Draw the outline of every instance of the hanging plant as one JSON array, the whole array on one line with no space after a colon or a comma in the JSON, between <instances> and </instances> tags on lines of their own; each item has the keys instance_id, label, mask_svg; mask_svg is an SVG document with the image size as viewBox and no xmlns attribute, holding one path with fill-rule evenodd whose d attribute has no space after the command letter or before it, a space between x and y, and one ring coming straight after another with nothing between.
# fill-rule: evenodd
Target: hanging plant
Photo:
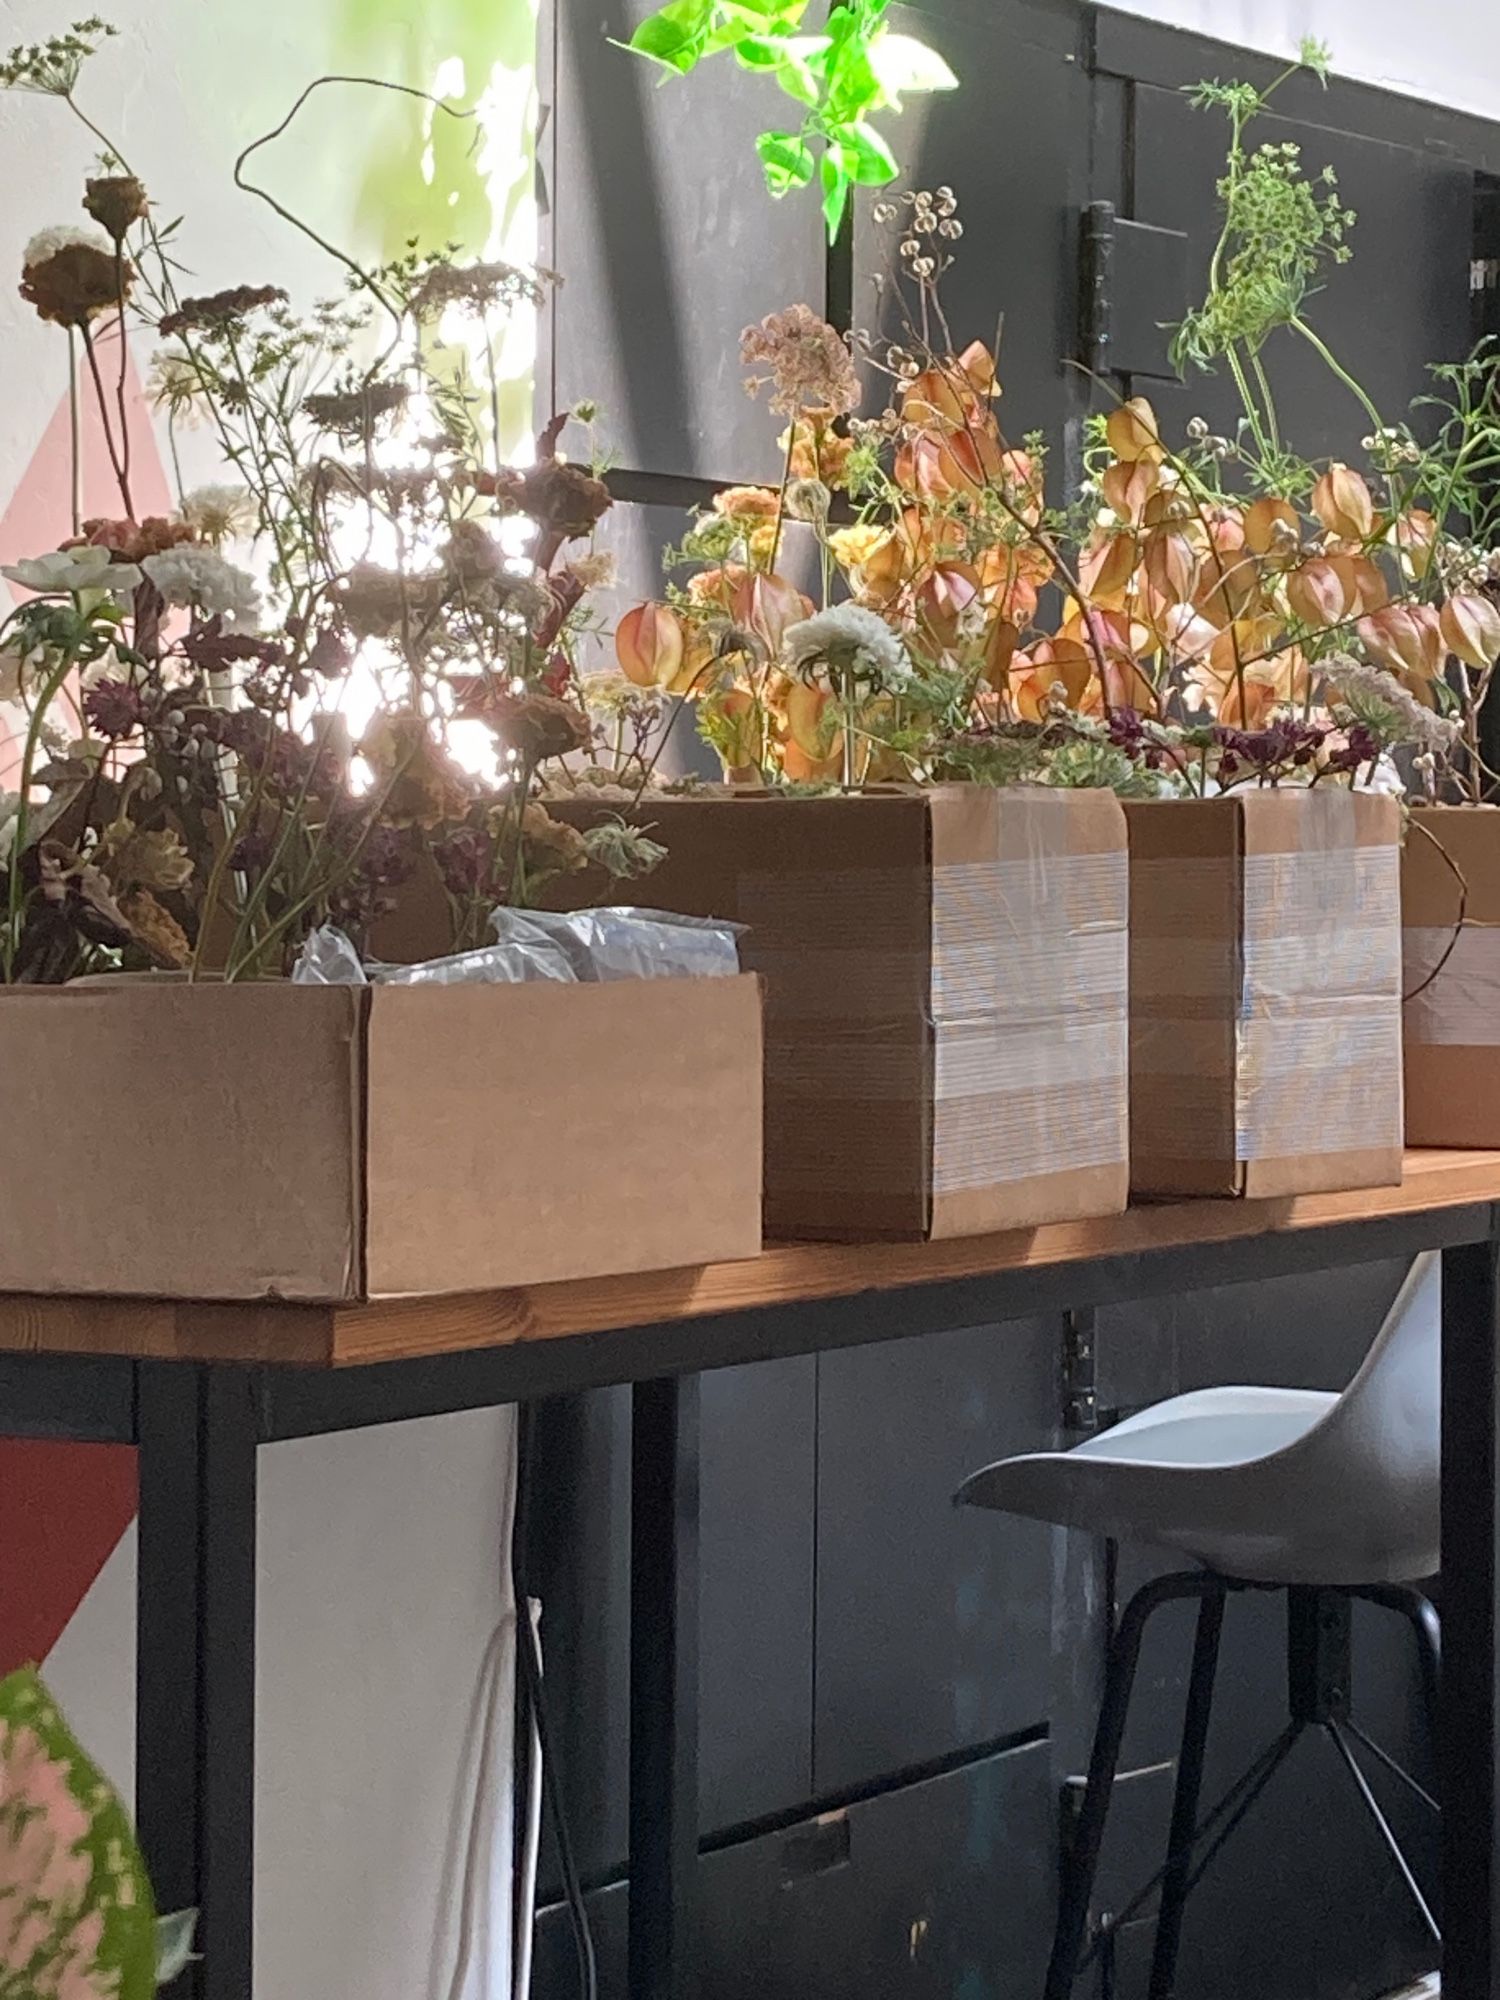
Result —
<instances>
[{"instance_id":1,"label":"hanging plant","mask_svg":"<svg viewBox=\"0 0 1500 2000\"><path fill-rule=\"evenodd\" d=\"M800 31L809 0L671 0L639 24L627 46L683 76L707 56L731 52L742 68L771 78L802 111L798 126L762 131L755 142L770 192L777 198L817 182L831 242L838 235L854 185L880 186L895 178L900 168L890 146L872 120L880 112L900 109L903 94L956 88L957 78L941 55L916 38L891 30L884 21L891 0L838 0L820 33Z\"/></svg>"}]
</instances>

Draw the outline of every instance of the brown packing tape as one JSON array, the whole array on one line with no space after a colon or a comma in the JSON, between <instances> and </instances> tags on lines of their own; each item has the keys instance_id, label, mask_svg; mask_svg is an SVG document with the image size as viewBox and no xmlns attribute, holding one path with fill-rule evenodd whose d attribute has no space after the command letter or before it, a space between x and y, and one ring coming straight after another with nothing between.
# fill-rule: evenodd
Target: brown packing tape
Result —
<instances>
[{"instance_id":1,"label":"brown packing tape","mask_svg":"<svg viewBox=\"0 0 1500 2000\"><path fill-rule=\"evenodd\" d=\"M1281 1192L1400 1178L1399 956L1396 935L1396 802L1331 789L1237 793L1215 801L1132 808L1132 1148L1134 1185L1141 1192ZM1326 1176L1357 1172L1354 1182Z\"/></svg>"},{"instance_id":2,"label":"brown packing tape","mask_svg":"<svg viewBox=\"0 0 1500 2000\"><path fill-rule=\"evenodd\" d=\"M1023 1183L1059 1173L1125 1168L1128 1155L1128 871L1119 806L1107 796L1019 788L983 799L966 790L934 796L933 938L934 1110L932 1178L934 1198Z\"/></svg>"},{"instance_id":3,"label":"brown packing tape","mask_svg":"<svg viewBox=\"0 0 1500 2000\"><path fill-rule=\"evenodd\" d=\"M1282 1161L1315 1155L1399 1154L1402 1141L1398 814L1394 801L1329 787L1310 791L1294 813L1274 794L1267 810L1247 800L1243 883L1244 957L1237 1072L1236 1153L1241 1161ZM1295 832L1296 848L1283 844Z\"/></svg>"}]
</instances>

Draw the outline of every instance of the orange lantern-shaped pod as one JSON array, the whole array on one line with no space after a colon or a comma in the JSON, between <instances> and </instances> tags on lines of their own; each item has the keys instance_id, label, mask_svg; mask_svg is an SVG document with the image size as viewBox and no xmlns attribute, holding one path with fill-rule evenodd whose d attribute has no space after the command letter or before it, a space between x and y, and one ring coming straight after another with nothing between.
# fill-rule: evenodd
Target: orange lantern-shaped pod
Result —
<instances>
[{"instance_id":1,"label":"orange lantern-shaped pod","mask_svg":"<svg viewBox=\"0 0 1500 2000\"><path fill-rule=\"evenodd\" d=\"M685 657L685 636L680 619L669 606L647 601L625 613L616 627L614 642L617 661L625 677L642 688L667 687L678 677Z\"/></svg>"},{"instance_id":2,"label":"orange lantern-shaped pod","mask_svg":"<svg viewBox=\"0 0 1500 2000\"><path fill-rule=\"evenodd\" d=\"M1430 688L1441 672L1445 646L1437 611L1432 606L1394 603L1358 621L1358 635L1372 659L1399 678L1425 699L1431 700Z\"/></svg>"},{"instance_id":3,"label":"orange lantern-shaped pod","mask_svg":"<svg viewBox=\"0 0 1500 2000\"><path fill-rule=\"evenodd\" d=\"M1370 489L1362 476L1342 463L1333 463L1317 482L1312 495L1313 511L1324 528L1342 541L1360 543L1369 541L1375 530L1375 509Z\"/></svg>"},{"instance_id":4,"label":"orange lantern-shaped pod","mask_svg":"<svg viewBox=\"0 0 1500 2000\"><path fill-rule=\"evenodd\" d=\"M916 616L922 630L940 650L949 651L957 645L965 615L973 609L983 612L978 579L971 566L960 564L938 564L923 580L916 590Z\"/></svg>"},{"instance_id":5,"label":"orange lantern-shaped pod","mask_svg":"<svg viewBox=\"0 0 1500 2000\"><path fill-rule=\"evenodd\" d=\"M1145 398L1133 397L1110 412L1105 424L1106 439L1116 458L1126 462L1163 459L1164 451L1154 410Z\"/></svg>"},{"instance_id":6,"label":"orange lantern-shaped pod","mask_svg":"<svg viewBox=\"0 0 1500 2000\"><path fill-rule=\"evenodd\" d=\"M1287 600L1298 619L1314 632L1340 625L1355 607L1354 595L1349 586L1349 580L1332 561L1314 558L1288 574L1286 585Z\"/></svg>"},{"instance_id":7,"label":"orange lantern-shaped pod","mask_svg":"<svg viewBox=\"0 0 1500 2000\"><path fill-rule=\"evenodd\" d=\"M732 602L732 613L735 623L751 633L764 647L767 658L774 659L780 655L786 628L811 616L813 606L805 595L777 573L757 572L746 577L736 590Z\"/></svg>"},{"instance_id":8,"label":"orange lantern-shaped pod","mask_svg":"<svg viewBox=\"0 0 1500 2000\"><path fill-rule=\"evenodd\" d=\"M1275 563L1288 564L1296 558L1299 548L1301 525L1297 510L1288 500L1267 494L1255 500L1244 510L1243 523L1245 545L1254 553Z\"/></svg>"},{"instance_id":9,"label":"orange lantern-shaped pod","mask_svg":"<svg viewBox=\"0 0 1500 2000\"><path fill-rule=\"evenodd\" d=\"M1127 533L1114 534L1097 530L1078 557L1078 576L1082 591L1092 605L1112 611L1123 606L1136 568L1138 551L1134 537Z\"/></svg>"},{"instance_id":10,"label":"orange lantern-shaped pod","mask_svg":"<svg viewBox=\"0 0 1500 2000\"><path fill-rule=\"evenodd\" d=\"M1439 615L1441 635L1448 650L1466 665L1480 672L1487 672L1500 657L1500 611L1491 599L1478 593L1457 593L1443 606Z\"/></svg>"},{"instance_id":11,"label":"orange lantern-shaped pod","mask_svg":"<svg viewBox=\"0 0 1500 2000\"><path fill-rule=\"evenodd\" d=\"M1334 569L1343 581L1347 605L1346 616L1367 615L1383 608L1389 601L1389 589L1385 578L1377 564L1368 556L1343 553L1335 553L1323 559Z\"/></svg>"}]
</instances>

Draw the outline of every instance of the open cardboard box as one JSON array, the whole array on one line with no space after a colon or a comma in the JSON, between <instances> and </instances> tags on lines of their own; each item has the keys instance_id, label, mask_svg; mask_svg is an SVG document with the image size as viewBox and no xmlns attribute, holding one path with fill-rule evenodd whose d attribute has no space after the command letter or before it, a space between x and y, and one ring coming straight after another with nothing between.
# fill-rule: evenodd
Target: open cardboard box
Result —
<instances>
[{"instance_id":1,"label":"open cardboard box","mask_svg":"<svg viewBox=\"0 0 1500 2000\"><path fill-rule=\"evenodd\" d=\"M333 1302L369 1296L475 1291L753 1257L761 1246L762 1029L759 983L745 976L576 984L350 987L133 982L0 990L0 1291Z\"/></svg>"}]
</instances>

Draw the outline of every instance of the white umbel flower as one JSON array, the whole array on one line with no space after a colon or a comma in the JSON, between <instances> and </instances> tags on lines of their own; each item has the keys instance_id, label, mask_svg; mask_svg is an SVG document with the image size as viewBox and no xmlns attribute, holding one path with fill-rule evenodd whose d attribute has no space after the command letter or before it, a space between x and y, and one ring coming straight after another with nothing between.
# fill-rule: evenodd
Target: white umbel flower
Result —
<instances>
[{"instance_id":1,"label":"white umbel flower","mask_svg":"<svg viewBox=\"0 0 1500 2000\"><path fill-rule=\"evenodd\" d=\"M227 626L252 626L259 620L260 599L253 577L210 549L184 544L145 558L141 566L169 605L196 609L202 613L222 618Z\"/></svg>"},{"instance_id":2,"label":"white umbel flower","mask_svg":"<svg viewBox=\"0 0 1500 2000\"><path fill-rule=\"evenodd\" d=\"M258 516L256 502L247 487L231 484L210 484L199 487L185 496L181 506L181 518L204 540L215 545L246 537L254 531Z\"/></svg>"},{"instance_id":3,"label":"white umbel flower","mask_svg":"<svg viewBox=\"0 0 1500 2000\"><path fill-rule=\"evenodd\" d=\"M61 224L46 228L33 235L26 245L22 257L23 269L43 264L61 252L76 247L85 247L113 258L116 249L106 234L100 229L83 225Z\"/></svg>"},{"instance_id":4,"label":"white umbel flower","mask_svg":"<svg viewBox=\"0 0 1500 2000\"><path fill-rule=\"evenodd\" d=\"M788 660L800 671L819 664L893 691L907 685L912 677L910 664L899 637L879 614L861 605L842 604L787 627L783 641Z\"/></svg>"}]
</instances>

